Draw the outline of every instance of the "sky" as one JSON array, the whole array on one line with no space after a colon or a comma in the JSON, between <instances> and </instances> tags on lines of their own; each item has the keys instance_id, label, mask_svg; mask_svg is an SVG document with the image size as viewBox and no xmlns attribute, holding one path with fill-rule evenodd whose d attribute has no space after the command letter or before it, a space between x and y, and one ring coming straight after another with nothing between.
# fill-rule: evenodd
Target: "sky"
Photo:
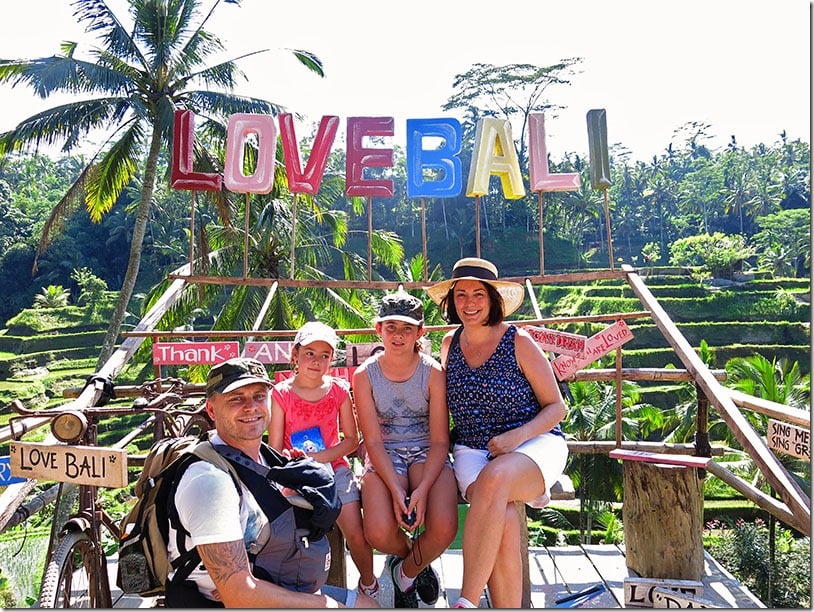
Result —
<instances>
[{"instance_id":1,"label":"sky","mask_svg":"<svg viewBox=\"0 0 814 612\"><path fill-rule=\"evenodd\" d=\"M606 109L609 144L620 143L637 159L648 161L671 144L679 147L686 139L673 134L691 121L707 124L713 150L726 146L733 134L741 147L777 143L781 132L811 143L811 3L803 0L530 0L473 3L454 0L412 0L398 3L379 0L243 0L240 6L221 2L208 26L226 44L225 60L265 48L270 51L239 64L249 79L238 92L276 102L305 117L297 136L306 136L323 115L338 115L342 120L337 141L344 138L347 116L394 116L393 145L405 146L405 119L457 116L441 107L454 92L453 79L476 63L552 65L565 58L583 57L570 84L547 89L549 102L566 108L546 114L546 141L549 154L555 161L568 153L588 154L586 112L596 108ZM81 48L97 44L73 19L70 0L3 0L0 24L0 58L35 58L54 54L63 40L79 41ZM0 131L9 130L21 120L64 99L39 100L27 88L0 86ZM321 79L296 63L289 49L311 50L323 61L326 76ZM108 0L119 16L126 17L123 0Z\"/></svg>"}]
</instances>

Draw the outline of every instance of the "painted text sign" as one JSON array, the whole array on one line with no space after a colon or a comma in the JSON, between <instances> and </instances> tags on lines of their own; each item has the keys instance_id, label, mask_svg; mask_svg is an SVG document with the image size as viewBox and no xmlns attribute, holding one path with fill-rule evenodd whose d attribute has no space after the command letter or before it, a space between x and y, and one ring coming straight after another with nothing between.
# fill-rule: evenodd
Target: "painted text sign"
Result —
<instances>
[{"instance_id":1,"label":"painted text sign","mask_svg":"<svg viewBox=\"0 0 814 612\"><path fill-rule=\"evenodd\" d=\"M4 486L25 481L25 478L14 476L11 471L10 461L10 457L6 456L4 457L0 457L0 486Z\"/></svg>"},{"instance_id":2,"label":"painted text sign","mask_svg":"<svg viewBox=\"0 0 814 612\"><path fill-rule=\"evenodd\" d=\"M154 365L181 365L204 364L214 364L222 362L240 355L239 343L234 341L226 342L155 342L152 347Z\"/></svg>"},{"instance_id":3,"label":"painted text sign","mask_svg":"<svg viewBox=\"0 0 814 612\"><path fill-rule=\"evenodd\" d=\"M265 364L279 364L290 363L290 358L294 341L247 341L244 346L243 352L243 356L254 358Z\"/></svg>"},{"instance_id":4,"label":"painted text sign","mask_svg":"<svg viewBox=\"0 0 814 612\"><path fill-rule=\"evenodd\" d=\"M51 445L31 442L12 442L10 446L11 470L13 475L23 478L117 488L125 487L128 483L127 466L127 449L118 449L84 446Z\"/></svg>"},{"instance_id":5,"label":"painted text sign","mask_svg":"<svg viewBox=\"0 0 814 612\"><path fill-rule=\"evenodd\" d=\"M672 579L662 579L631 577L626 577L624 581L624 607L654 607L654 594L656 588L665 588L684 595L694 597L703 595L704 585L699 581Z\"/></svg>"},{"instance_id":6,"label":"painted text sign","mask_svg":"<svg viewBox=\"0 0 814 612\"><path fill-rule=\"evenodd\" d=\"M652 592L653 608L717 608L719 606L707 600L682 594L678 591L664 587L655 587Z\"/></svg>"},{"instance_id":7,"label":"painted text sign","mask_svg":"<svg viewBox=\"0 0 814 612\"><path fill-rule=\"evenodd\" d=\"M796 457L810 461L811 449L811 438L809 430L797 426L772 419L769 418L767 432L767 441L769 448Z\"/></svg>"},{"instance_id":8,"label":"painted text sign","mask_svg":"<svg viewBox=\"0 0 814 612\"><path fill-rule=\"evenodd\" d=\"M585 352L585 348L587 337L582 335L549 329L542 326L526 326L524 328L532 337L543 350L554 352L561 355L568 355L576 357L583 357Z\"/></svg>"},{"instance_id":9,"label":"painted text sign","mask_svg":"<svg viewBox=\"0 0 814 612\"><path fill-rule=\"evenodd\" d=\"M619 320L587 339L585 343L584 356L580 357L569 355L561 355L552 361L552 366L558 379L563 380L571 376L581 368L597 360L612 350L633 339L633 334L623 319Z\"/></svg>"}]
</instances>

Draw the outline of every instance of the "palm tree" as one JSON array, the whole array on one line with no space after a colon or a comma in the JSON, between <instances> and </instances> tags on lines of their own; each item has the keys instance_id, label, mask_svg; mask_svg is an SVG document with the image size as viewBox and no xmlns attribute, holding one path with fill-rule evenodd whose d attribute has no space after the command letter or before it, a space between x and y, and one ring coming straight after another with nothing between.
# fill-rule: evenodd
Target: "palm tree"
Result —
<instances>
[{"instance_id":1,"label":"palm tree","mask_svg":"<svg viewBox=\"0 0 814 612\"><path fill-rule=\"evenodd\" d=\"M591 522L607 502L621 501L622 485L622 468L618 461L611 459L605 454L571 454L565 471L579 488L580 508L580 530L589 544L591 531ZM616 405L615 388L611 385L585 381L569 383L570 398L567 415L562 425L568 439L580 441L614 440L616 429ZM629 381L622 381L622 438L628 440L644 440L651 432L661 429L665 423L665 416L660 410L649 404L639 403L640 391L638 385Z\"/></svg>"},{"instance_id":2,"label":"palm tree","mask_svg":"<svg viewBox=\"0 0 814 612\"><path fill-rule=\"evenodd\" d=\"M64 43L58 55L30 60L0 60L0 83L30 85L42 99L56 93L95 96L50 108L23 121L12 130L0 135L0 156L41 144L63 143L63 152L69 152L90 132L101 129L108 135L99 152L93 156L53 211L44 228L37 254L42 254L67 215L83 202L92 220L97 221L110 210L141 165L142 189L135 215L128 265L111 323L103 343L97 369L111 356L138 277L142 245L150 215L160 151L172 138L173 112L181 107L205 116L214 126L226 124L224 118L237 112L272 114L281 108L265 100L232 95L238 78L245 78L235 62L262 50L207 67L206 60L224 49L219 39L203 28L221 0L216 0L201 19L201 0L128 0L131 24L126 25L103 0L74 0L74 16L102 41L102 47L91 50L92 62L76 58L77 43ZM320 60L308 52L294 51L295 57L309 69L323 76ZM237 5L240 0L224 0Z\"/></svg>"}]
</instances>

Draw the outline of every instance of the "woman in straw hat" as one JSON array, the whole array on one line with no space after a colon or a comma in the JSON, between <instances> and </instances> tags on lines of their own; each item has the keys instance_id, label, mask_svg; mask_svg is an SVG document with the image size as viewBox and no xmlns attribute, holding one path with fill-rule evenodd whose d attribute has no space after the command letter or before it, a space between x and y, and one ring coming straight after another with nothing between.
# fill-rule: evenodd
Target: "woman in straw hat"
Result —
<instances>
[{"instance_id":1,"label":"woman in straw hat","mask_svg":"<svg viewBox=\"0 0 814 612\"><path fill-rule=\"evenodd\" d=\"M519 608L522 600L522 581L519 520L514 507L515 500L541 507L548 503L549 486L562 474L567 458L567 445L559 424L566 414L566 408L551 366L545 354L527 332L503 319L516 311L523 302L523 285L499 279L496 267L489 261L478 258L464 258L455 263L452 278L427 288L427 294L439 305L447 320L461 325L442 339L441 360L446 372L448 406L454 422L456 434L453 450L453 465L460 493L470 504L463 535L464 572L461 596L454 607L477 607L483 589L488 585L492 606L498 608Z\"/></svg>"}]
</instances>

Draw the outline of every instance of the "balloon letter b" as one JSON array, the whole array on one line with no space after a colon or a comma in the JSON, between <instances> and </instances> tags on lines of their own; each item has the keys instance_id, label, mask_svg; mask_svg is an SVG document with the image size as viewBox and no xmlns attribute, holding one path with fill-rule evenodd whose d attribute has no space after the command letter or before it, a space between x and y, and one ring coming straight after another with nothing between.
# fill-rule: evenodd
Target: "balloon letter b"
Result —
<instances>
[{"instance_id":1,"label":"balloon letter b","mask_svg":"<svg viewBox=\"0 0 814 612\"><path fill-rule=\"evenodd\" d=\"M221 175L214 173L193 172L194 126L194 113L190 110L175 110L173 121L173 143L171 165L171 186L176 189L220 191L221 187Z\"/></svg>"},{"instance_id":2,"label":"balloon letter b","mask_svg":"<svg viewBox=\"0 0 814 612\"><path fill-rule=\"evenodd\" d=\"M224 184L231 191L242 193L268 193L273 189L274 169L276 150L277 129L272 116L258 114L238 113L230 116L227 129L226 154L224 168ZM254 172L249 175L244 174L244 145L252 133L257 136L257 159Z\"/></svg>"},{"instance_id":3,"label":"balloon letter b","mask_svg":"<svg viewBox=\"0 0 814 612\"><path fill-rule=\"evenodd\" d=\"M592 189L605 190L611 185L607 133L606 109L592 109L587 112L587 122L589 143L590 176Z\"/></svg>"},{"instance_id":4,"label":"balloon letter b","mask_svg":"<svg viewBox=\"0 0 814 612\"><path fill-rule=\"evenodd\" d=\"M517 199L524 196L525 192L509 121L492 118L483 118L478 122L467 184L467 197L481 196L488 192L490 175L494 174L500 177L504 194L507 199Z\"/></svg>"},{"instance_id":5,"label":"balloon letter b","mask_svg":"<svg viewBox=\"0 0 814 612\"><path fill-rule=\"evenodd\" d=\"M406 124L407 139L406 148L407 182L407 197L454 197L459 195L463 187L461 161L458 156L461 150L462 132L460 122L455 119L407 119ZM435 148L426 150L422 146L424 137L435 137L444 141ZM424 170L430 175L425 180Z\"/></svg>"}]
</instances>

